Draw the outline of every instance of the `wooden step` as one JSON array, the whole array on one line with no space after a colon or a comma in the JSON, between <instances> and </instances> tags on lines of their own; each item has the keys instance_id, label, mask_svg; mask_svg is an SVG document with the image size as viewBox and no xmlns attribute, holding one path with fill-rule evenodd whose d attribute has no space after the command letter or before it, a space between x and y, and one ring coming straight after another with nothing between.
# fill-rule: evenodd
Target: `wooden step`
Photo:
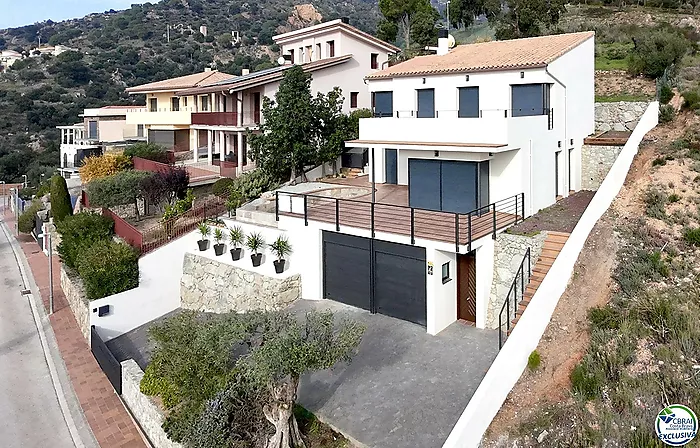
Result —
<instances>
[{"instance_id":1,"label":"wooden step","mask_svg":"<svg viewBox=\"0 0 700 448\"><path fill-rule=\"evenodd\" d=\"M545 241L544 245L543 246L543 250L554 250L561 251L565 244L565 242L564 242Z\"/></svg>"},{"instance_id":2,"label":"wooden step","mask_svg":"<svg viewBox=\"0 0 700 448\"><path fill-rule=\"evenodd\" d=\"M566 238L570 237L570 233L554 231L547 231L548 238L550 236L562 236Z\"/></svg>"}]
</instances>

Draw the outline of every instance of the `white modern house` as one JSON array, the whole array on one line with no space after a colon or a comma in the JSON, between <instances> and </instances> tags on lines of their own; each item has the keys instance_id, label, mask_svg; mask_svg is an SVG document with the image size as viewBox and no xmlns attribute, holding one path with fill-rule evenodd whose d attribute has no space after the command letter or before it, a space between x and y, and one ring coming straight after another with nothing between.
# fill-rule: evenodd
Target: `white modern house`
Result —
<instances>
[{"instance_id":1,"label":"white modern house","mask_svg":"<svg viewBox=\"0 0 700 448\"><path fill-rule=\"evenodd\" d=\"M580 153L584 138L594 132L594 33L586 32L449 47L446 33L441 33L436 55L422 56L366 75L374 117L360 120L359 139L345 143L363 153L369 174L368 195L352 199L331 189L313 193L277 192L276 204L278 226L305 248L302 294L305 299L330 299L424 325L430 334L436 334L460 318L484 329L494 270L494 240L498 233L580 188Z\"/></svg>"},{"instance_id":2,"label":"white modern house","mask_svg":"<svg viewBox=\"0 0 700 448\"><path fill-rule=\"evenodd\" d=\"M272 37L281 50L280 66L251 73L245 69L240 76L176 93L182 97L192 96L200 98L206 98L211 107L197 110L192 116L191 127L197 135L192 140L206 142L206 151L202 150L202 155L206 154L208 163L213 164L215 158L222 162L235 163L238 174L248 166L246 130L255 131L262 120L261 109L263 97L274 98L285 71L296 64L312 75L311 89L314 95L318 92L326 93L337 87L341 88L344 96L343 112L347 113L357 109L371 107L371 98L364 81L365 76L378 72L387 65L389 56L399 51L397 47L382 41L349 25L345 19L339 19ZM197 160L200 154L197 148L193 147L193 158Z\"/></svg>"},{"instance_id":3,"label":"white modern house","mask_svg":"<svg viewBox=\"0 0 700 448\"><path fill-rule=\"evenodd\" d=\"M130 142L145 140L143 126L126 123L127 111L133 111L136 106L105 106L101 108L86 109L80 116L84 120L76 124L65 126L57 126L61 134L60 157L60 166L59 170L65 178L76 174L84 158L94 155L99 155L113 147L119 148Z\"/></svg>"}]
</instances>

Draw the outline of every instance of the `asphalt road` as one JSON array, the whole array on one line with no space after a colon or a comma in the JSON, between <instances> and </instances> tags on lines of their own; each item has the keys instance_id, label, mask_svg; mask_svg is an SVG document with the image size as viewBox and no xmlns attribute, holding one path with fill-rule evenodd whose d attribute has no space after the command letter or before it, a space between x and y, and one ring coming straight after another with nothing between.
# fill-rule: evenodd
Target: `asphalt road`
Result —
<instances>
[{"instance_id":1,"label":"asphalt road","mask_svg":"<svg viewBox=\"0 0 700 448\"><path fill-rule=\"evenodd\" d=\"M72 440L57 398L28 299L21 295L23 285L18 265L11 247L4 232L0 228L0 445L4 448L67 448L75 446Z\"/></svg>"}]
</instances>

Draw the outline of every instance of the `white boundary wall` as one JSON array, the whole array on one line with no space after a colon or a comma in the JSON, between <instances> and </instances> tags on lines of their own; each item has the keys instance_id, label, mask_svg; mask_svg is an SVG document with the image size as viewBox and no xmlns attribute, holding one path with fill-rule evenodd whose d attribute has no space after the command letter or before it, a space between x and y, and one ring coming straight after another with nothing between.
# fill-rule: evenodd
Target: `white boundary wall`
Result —
<instances>
[{"instance_id":1,"label":"white boundary wall","mask_svg":"<svg viewBox=\"0 0 700 448\"><path fill-rule=\"evenodd\" d=\"M526 367L528 356L537 346L550 320L556 306L566 288L579 254L595 224L607 210L621 189L633 160L644 135L658 124L658 102L651 102L649 106L591 202L588 206L538 290L484 378L442 448L478 447L482 437Z\"/></svg>"}]
</instances>

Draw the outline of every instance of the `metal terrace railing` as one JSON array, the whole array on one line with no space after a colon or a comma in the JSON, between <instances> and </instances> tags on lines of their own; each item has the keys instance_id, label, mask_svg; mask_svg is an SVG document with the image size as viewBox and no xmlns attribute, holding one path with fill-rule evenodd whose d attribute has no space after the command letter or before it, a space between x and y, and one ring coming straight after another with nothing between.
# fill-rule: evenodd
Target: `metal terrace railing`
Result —
<instances>
[{"instance_id":1,"label":"metal terrace railing","mask_svg":"<svg viewBox=\"0 0 700 448\"><path fill-rule=\"evenodd\" d=\"M276 219L279 220L280 215L303 218L306 226L311 221L333 223L337 232L344 226L370 230L373 238L377 232L398 234L410 236L411 245L418 238L455 244L456 253L460 251L460 246L467 246L467 251L471 251L472 242L489 235L495 238L497 231L524 220L524 192L465 213L456 213L423 209L401 205L371 202L357 199L347 199L309 194L302 194L276 191Z\"/></svg>"},{"instance_id":2,"label":"metal terrace railing","mask_svg":"<svg viewBox=\"0 0 700 448\"><path fill-rule=\"evenodd\" d=\"M517 271L499 315L499 351L505 342L511 331L513 326L512 320L515 319L518 307L524 296L526 288L530 280L531 274L531 249L528 247Z\"/></svg>"}]
</instances>

